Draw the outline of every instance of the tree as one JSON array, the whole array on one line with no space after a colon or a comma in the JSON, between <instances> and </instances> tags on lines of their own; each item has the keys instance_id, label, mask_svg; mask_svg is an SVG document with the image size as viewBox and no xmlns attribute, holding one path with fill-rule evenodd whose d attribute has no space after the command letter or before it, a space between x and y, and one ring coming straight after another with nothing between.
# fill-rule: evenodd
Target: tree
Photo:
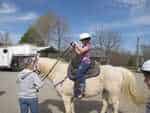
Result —
<instances>
[{"instance_id":1,"label":"tree","mask_svg":"<svg viewBox=\"0 0 150 113\"><path fill-rule=\"evenodd\" d=\"M68 28L66 23L64 22L65 21L60 18L59 17L56 21L54 31L56 32L54 32L56 40L57 40L57 46L59 51L61 51L62 38L63 39L64 39L65 33L66 33L68 29L66 28Z\"/></svg>"},{"instance_id":2,"label":"tree","mask_svg":"<svg viewBox=\"0 0 150 113\"><path fill-rule=\"evenodd\" d=\"M144 45L141 45L141 51L143 55L144 60L146 60L150 59L150 45L146 44L142 44Z\"/></svg>"},{"instance_id":3,"label":"tree","mask_svg":"<svg viewBox=\"0 0 150 113\"><path fill-rule=\"evenodd\" d=\"M29 28L28 30L23 36L19 42L20 43L28 43L33 44L39 46L44 46L45 44L41 38L33 27Z\"/></svg>"},{"instance_id":4,"label":"tree","mask_svg":"<svg viewBox=\"0 0 150 113\"><path fill-rule=\"evenodd\" d=\"M59 52L60 51L62 42L63 37L64 38L66 31L67 33L68 28L66 23L61 17L57 16L53 13L50 12L45 15L39 17L35 23L31 26L21 39L20 42L21 43L31 43L36 45L45 46L49 46L49 45L53 46L58 47Z\"/></svg>"},{"instance_id":5,"label":"tree","mask_svg":"<svg viewBox=\"0 0 150 113\"><path fill-rule=\"evenodd\" d=\"M127 63L127 66L136 66L136 57L134 56L130 56Z\"/></svg>"},{"instance_id":6,"label":"tree","mask_svg":"<svg viewBox=\"0 0 150 113\"><path fill-rule=\"evenodd\" d=\"M61 42L64 36L68 29L66 28L68 28L66 23L61 17L57 16L56 15L52 13L49 13L45 15L40 17L35 23L33 26L35 29L37 33L38 33L45 43L45 45L50 45L50 44L54 46L57 46L60 51L61 46Z\"/></svg>"},{"instance_id":7,"label":"tree","mask_svg":"<svg viewBox=\"0 0 150 113\"><path fill-rule=\"evenodd\" d=\"M131 54L130 53L125 51L125 50L122 49L121 51L115 51L111 52L111 55L110 64L117 66L127 66L128 59L130 58Z\"/></svg>"},{"instance_id":8,"label":"tree","mask_svg":"<svg viewBox=\"0 0 150 113\"><path fill-rule=\"evenodd\" d=\"M13 44L9 34L8 32L4 33L0 33L0 41L1 45L6 46L12 45Z\"/></svg>"},{"instance_id":9,"label":"tree","mask_svg":"<svg viewBox=\"0 0 150 113\"><path fill-rule=\"evenodd\" d=\"M111 31L112 30L104 30L102 29L98 26L94 31L94 36L96 38L92 41L94 41L94 45L103 50L104 50L106 57L108 57L108 60L110 60L111 56L111 54L112 52L117 50L120 46L121 42L121 37L119 33ZM109 61L108 61L108 63L111 62Z\"/></svg>"},{"instance_id":10,"label":"tree","mask_svg":"<svg viewBox=\"0 0 150 113\"><path fill-rule=\"evenodd\" d=\"M49 45L50 40L49 33L51 30L52 29L54 28L55 19L55 15L53 13L49 13L45 15L39 17L37 21L33 24L33 27L43 41L46 46Z\"/></svg>"}]
</instances>

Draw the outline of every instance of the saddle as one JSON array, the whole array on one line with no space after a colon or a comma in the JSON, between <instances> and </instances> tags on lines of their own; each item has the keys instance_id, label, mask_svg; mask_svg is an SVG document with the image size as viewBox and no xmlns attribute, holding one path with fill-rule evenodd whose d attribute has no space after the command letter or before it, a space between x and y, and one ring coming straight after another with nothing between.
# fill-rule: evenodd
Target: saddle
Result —
<instances>
[{"instance_id":1,"label":"saddle","mask_svg":"<svg viewBox=\"0 0 150 113\"><path fill-rule=\"evenodd\" d=\"M77 70L80 63L80 58L81 57L77 56L76 57L72 59L68 67L68 76L71 80L76 81ZM99 65L95 62L96 61L92 59L91 65L87 72L86 73L85 77L84 75L85 79L87 79L93 77L95 77L99 75L100 71Z\"/></svg>"},{"instance_id":2,"label":"saddle","mask_svg":"<svg viewBox=\"0 0 150 113\"><path fill-rule=\"evenodd\" d=\"M75 85L74 86L74 96L77 97L78 97L78 94L81 94L81 90L80 87L78 79L77 81L77 75L76 77L77 73L77 72L80 62L80 56L79 55L75 55L72 59L68 67L68 70L67 74L70 80L74 81ZM92 61L90 67L86 73L85 77L84 75L85 79L87 79L93 77L95 77L99 75L100 71L99 65L93 60Z\"/></svg>"}]
</instances>

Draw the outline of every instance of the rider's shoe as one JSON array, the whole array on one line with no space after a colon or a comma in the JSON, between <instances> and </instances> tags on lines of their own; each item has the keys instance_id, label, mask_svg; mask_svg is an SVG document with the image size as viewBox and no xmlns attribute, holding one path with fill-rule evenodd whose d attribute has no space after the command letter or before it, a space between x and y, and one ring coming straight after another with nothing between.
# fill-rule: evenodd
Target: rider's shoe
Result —
<instances>
[{"instance_id":1,"label":"rider's shoe","mask_svg":"<svg viewBox=\"0 0 150 113\"><path fill-rule=\"evenodd\" d=\"M84 94L79 94L78 97L79 99L84 97Z\"/></svg>"},{"instance_id":2,"label":"rider's shoe","mask_svg":"<svg viewBox=\"0 0 150 113\"><path fill-rule=\"evenodd\" d=\"M78 98L80 98L84 97L85 85L81 85L79 89L80 89L80 93L78 94Z\"/></svg>"}]
</instances>

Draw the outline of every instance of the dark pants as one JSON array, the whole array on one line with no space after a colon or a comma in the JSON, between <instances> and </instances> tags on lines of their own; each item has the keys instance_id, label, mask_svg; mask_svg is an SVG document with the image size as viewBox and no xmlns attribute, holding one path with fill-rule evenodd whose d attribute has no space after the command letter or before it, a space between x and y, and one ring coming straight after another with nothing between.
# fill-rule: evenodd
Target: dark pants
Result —
<instances>
[{"instance_id":1,"label":"dark pants","mask_svg":"<svg viewBox=\"0 0 150 113\"><path fill-rule=\"evenodd\" d=\"M81 63L78 68L77 75L77 81L79 82L80 86L80 88L85 87L85 75L89 68L90 68L90 64L82 62Z\"/></svg>"},{"instance_id":2,"label":"dark pants","mask_svg":"<svg viewBox=\"0 0 150 113\"><path fill-rule=\"evenodd\" d=\"M20 98L19 100L20 108L20 113L29 113L29 108L30 110L30 112L33 113L38 113L38 98L34 98L28 99L24 98Z\"/></svg>"}]
</instances>

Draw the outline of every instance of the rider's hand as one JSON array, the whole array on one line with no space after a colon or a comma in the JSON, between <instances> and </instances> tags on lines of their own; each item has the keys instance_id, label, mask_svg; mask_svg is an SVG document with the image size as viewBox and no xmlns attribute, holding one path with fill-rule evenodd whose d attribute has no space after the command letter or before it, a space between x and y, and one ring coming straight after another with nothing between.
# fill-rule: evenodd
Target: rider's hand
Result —
<instances>
[{"instance_id":1,"label":"rider's hand","mask_svg":"<svg viewBox=\"0 0 150 113\"><path fill-rule=\"evenodd\" d=\"M75 42L71 42L70 44L74 49L76 45L76 43Z\"/></svg>"}]
</instances>

